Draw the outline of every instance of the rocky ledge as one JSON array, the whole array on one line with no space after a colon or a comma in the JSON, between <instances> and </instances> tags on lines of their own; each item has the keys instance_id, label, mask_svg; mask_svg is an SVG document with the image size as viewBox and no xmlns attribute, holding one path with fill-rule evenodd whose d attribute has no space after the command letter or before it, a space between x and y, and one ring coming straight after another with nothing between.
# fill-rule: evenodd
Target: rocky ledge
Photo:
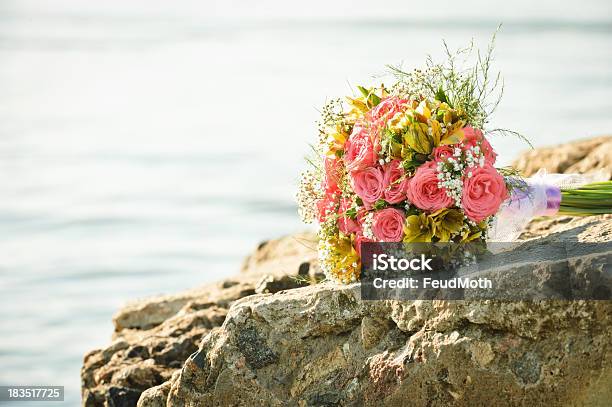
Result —
<instances>
[{"instance_id":1,"label":"rocky ledge","mask_svg":"<svg viewBox=\"0 0 612 407\"><path fill-rule=\"evenodd\" d=\"M115 315L113 342L106 348L87 353L82 370L83 405L90 406L252 406L413 405L417 406L520 405L566 405L605 406L612 397L612 301L554 301L508 302L484 300L460 301L361 301L357 286L340 286L329 283L310 284L320 279L313 235L301 234L263 243L245 262L240 276L173 296L158 297L131 303ZM552 241L612 242L612 216L584 218L561 217L534 222L524 236L526 249L543 248ZM593 246L570 260L570 272L582 282L611 288L609 246ZM533 263L542 277L554 275L555 261Z\"/></svg>"},{"instance_id":2,"label":"rocky ledge","mask_svg":"<svg viewBox=\"0 0 612 407\"><path fill-rule=\"evenodd\" d=\"M94 350L85 355L81 371L82 401L84 406L135 406L143 391L169 381L174 373L178 372L187 358L197 350L203 337L213 329L222 325L229 309L236 300L259 293L273 293L307 285L319 277L315 254L316 241L311 234L298 234L293 236L262 243L253 254L244 261L241 274L217 283L210 284L176 295L160 296L130 303L117 313L113 319L114 328L113 341L107 348Z\"/></svg>"},{"instance_id":3,"label":"rocky ledge","mask_svg":"<svg viewBox=\"0 0 612 407\"><path fill-rule=\"evenodd\" d=\"M587 173L597 171L604 171L612 180L612 136L602 136L598 137L580 140L558 146L540 148L524 152L513 163L513 167L519 169L523 175L530 176L534 174L540 169L544 169L551 173Z\"/></svg>"}]
</instances>

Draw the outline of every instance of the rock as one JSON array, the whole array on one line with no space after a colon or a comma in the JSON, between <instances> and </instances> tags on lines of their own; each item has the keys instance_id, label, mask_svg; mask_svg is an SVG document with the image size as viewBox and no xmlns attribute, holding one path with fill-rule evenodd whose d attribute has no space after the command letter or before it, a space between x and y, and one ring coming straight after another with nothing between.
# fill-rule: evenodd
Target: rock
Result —
<instances>
[{"instance_id":1,"label":"rock","mask_svg":"<svg viewBox=\"0 0 612 407\"><path fill-rule=\"evenodd\" d=\"M245 279L229 279L220 283L209 284L177 295L161 296L133 302L128 304L113 317L115 332L120 332L127 329L147 330L160 324L178 313L187 305L195 301L201 304L208 304L219 303L225 307L234 300L254 293L254 284L257 278Z\"/></svg>"},{"instance_id":2,"label":"rock","mask_svg":"<svg viewBox=\"0 0 612 407\"><path fill-rule=\"evenodd\" d=\"M600 170L607 174L608 179L612 179L612 136L603 136L573 142L553 147L549 147L539 148L522 153L513 163L512 166L519 170L525 176L530 176L536 173L539 169L544 168L550 173L588 173Z\"/></svg>"},{"instance_id":3,"label":"rock","mask_svg":"<svg viewBox=\"0 0 612 407\"><path fill-rule=\"evenodd\" d=\"M203 304L194 301L187 304L182 310L159 325L149 329L124 329L117 333L115 341L108 348L90 352L85 358L81 374L84 404L90 406L106 405L104 406L119 405L119 400L127 400L125 405L134 406L142 391L160 385L170 379L174 371L180 367L190 354L196 351L202 338L212 328L221 325L227 313L227 309L215 305ZM118 388L127 390L113 390Z\"/></svg>"},{"instance_id":4,"label":"rock","mask_svg":"<svg viewBox=\"0 0 612 407\"><path fill-rule=\"evenodd\" d=\"M603 215L599 216L582 217L558 216L534 219L527 227L525 231L521 234L520 239L525 240L554 234L556 238L560 240L577 239L590 242L608 242L612 240L612 229L604 229L593 227L598 223L612 221L612 215Z\"/></svg>"},{"instance_id":5,"label":"rock","mask_svg":"<svg viewBox=\"0 0 612 407\"><path fill-rule=\"evenodd\" d=\"M242 275L216 283L207 285L176 295L161 296L133 302L127 305L114 316L113 321L116 333L126 329L148 329L158 325L175 315L189 303L193 301L216 303L226 308L232 301L254 293L256 288L261 292L272 292L304 286L310 281L322 276L318 265L316 249L317 243L316 235L312 233L301 233L260 243L255 251L244 260L241 271L249 276Z\"/></svg>"},{"instance_id":6,"label":"rock","mask_svg":"<svg viewBox=\"0 0 612 407\"><path fill-rule=\"evenodd\" d=\"M281 238L263 242L260 244L255 252L246 258L242 266L242 272L247 273L298 276L304 278L322 278L323 276L318 265L317 254L317 239L315 234L311 233L302 233Z\"/></svg>"},{"instance_id":7,"label":"rock","mask_svg":"<svg viewBox=\"0 0 612 407\"><path fill-rule=\"evenodd\" d=\"M307 279L296 278L296 276L292 276L288 275L278 277L274 277L268 274L262 277L258 282L254 291L259 294L264 293L273 293L281 291L305 286L309 284Z\"/></svg>"},{"instance_id":8,"label":"rock","mask_svg":"<svg viewBox=\"0 0 612 407\"><path fill-rule=\"evenodd\" d=\"M140 396L140 391L129 388L113 387L115 386L109 388L106 394L106 404L110 407L129 407L133 406L137 403Z\"/></svg>"},{"instance_id":9,"label":"rock","mask_svg":"<svg viewBox=\"0 0 612 407\"><path fill-rule=\"evenodd\" d=\"M162 384L158 386L153 387L146 390L140 395L137 406L139 407L143 406L156 407L165 407L171 384L171 381L167 381ZM178 370L175 373L175 377L178 372Z\"/></svg>"},{"instance_id":10,"label":"rock","mask_svg":"<svg viewBox=\"0 0 612 407\"><path fill-rule=\"evenodd\" d=\"M386 319L376 319L369 316L364 316L361 321L361 341L365 349L369 349L377 344L388 330L389 321Z\"/></svg>"},{"instance_id":11,"label":"rock","mask_svg":"<svg viewBox=\"0 0 612 407\"><path fill-rule=\"evenodd\" d=\"M92 351L85 356L81 373L83 405L89 406L134 405L140 394L146 390L142 402L148 405L159 405L169 390L169 379L198 348L202 338L214 328L221 326L229 308L236 300L257 293L273 293L306 285L310 282L309 271L303 264L315 263L312 270L316 269L316 261L304 246L305 241L314 239L313 235L304 234L294 237L283 238L261 245L248 263L250 268L238 277L207 285L177 295L161 296L132 302L119 311L113 318L115 332L112 344L106 348ZM264 363L273 356L263 354L250 361L256 364ZM244 346L258 346L257 342L248 343L252 338L247 335L244 339ZM273 261L273 256L284 256L284 261ZM266 272L268 266L273 268L270 272ZM291 254L300 258L290 258Z\"/></svg>"},{"instance_id":12,"label":"rock","mask_svg":"<svg viewBox=\"0 0 612 407\"><path fill-rule=\"evenodd\" d=\"M198 351L171 380L166 405L307 406L337 405L396 406L545 405L608 405L612 387L612 301L503 301L481 300L457 301L360 301L359 284L344 286L331 283L322 284L271 294L257 294L235 301L222 326L214 329L204 338ZM612 230L612 220L608 218L572 227L546 237L524 243L526 249L546 247L559 239L587 242ZM573 275L583 275L591 259L609 262L610 250L601 252L601 246L591 245L593 252L583 252L569 262ZM536 264L542 270L555 271L555 260ZM602 278L611 278L604 269L597 269Z\"/></svg>"}]
</instances>

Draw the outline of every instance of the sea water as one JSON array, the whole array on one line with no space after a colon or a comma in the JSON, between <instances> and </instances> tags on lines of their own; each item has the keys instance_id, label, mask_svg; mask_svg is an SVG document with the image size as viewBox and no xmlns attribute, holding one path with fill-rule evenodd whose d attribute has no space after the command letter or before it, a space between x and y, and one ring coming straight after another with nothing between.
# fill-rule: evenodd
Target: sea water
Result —
<instances>
[{"instance_id":1,"label":"sea water","mask_svg":"<svg viewBox=\"0 0 612 407\"><path fill-rule=\"evenodd\" d=\"M443 37L452 48L465 45L473 38L484 47L500 21L506 23L498 37L495 66L504 72L505 96L490 126L520 130L537 146L552 145L587 136L609 133L612 129L612 29L609 1L584 2L560 10L557 2L467 2L461 9L449 2L408 6L405 2L261 2L86 2L4 1L0 5L0 384L66 385L66 405L79 403L79 370L84 352L110 343L112 314L129 299L179 291L237 273L242 258L262 240L301 230L293 197L303 157L316 136L317 109L329 98L350 94L355 84L379 85L385 64L401 64L406 68L420 66L428 53L441 58ZM526 145L516 139L494 138L501 164L508 164Z\"/></svg>"}]
</instances>

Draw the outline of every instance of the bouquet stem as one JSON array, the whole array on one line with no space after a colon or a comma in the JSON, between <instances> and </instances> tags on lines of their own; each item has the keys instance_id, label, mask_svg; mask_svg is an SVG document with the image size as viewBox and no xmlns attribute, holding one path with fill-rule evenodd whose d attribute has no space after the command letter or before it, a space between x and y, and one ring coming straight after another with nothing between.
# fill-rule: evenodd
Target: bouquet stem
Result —
<instances>
[{"instance_id":1,"label":"bouquet stem","mask_svg":"<svg viewBox=\"0 0 612 407\"><path fill-rule=\"evenodd\" d=\"M612 214L612 181L604 181L587 184L575 189L569 189L561 190L561 204L558 214L563 215L580 216L584 216L604 214Z\"/></svg>"}]
</instances>

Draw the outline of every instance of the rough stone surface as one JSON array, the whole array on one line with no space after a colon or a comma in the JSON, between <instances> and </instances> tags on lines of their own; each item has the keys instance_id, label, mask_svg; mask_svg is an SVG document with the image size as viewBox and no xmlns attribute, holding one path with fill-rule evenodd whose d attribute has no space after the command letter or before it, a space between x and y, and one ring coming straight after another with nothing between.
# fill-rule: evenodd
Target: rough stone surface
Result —
<instances>
[{"instance_id":1,"label":"rough stone surface","mask_svg":"<svg viewBox=\"0 0 612 407\"><path fill-rule=\"evenodd\" d=\"M572 238L590 242L607 242L612 241L612 229L595 229L591 226L601 222L608 222L612 219L612 215L603 215L599 216L583 217L559 216L535 219L528 225L526 229L520 237L521 241L544 236L551 234L555 234L556 238L562 240Z\"/></svg>"},{"instance_id":2,"label":"rough stone surface","mask_svg":"<svg viewBox=\"0 0 612 407\"><path fill-rule=\"evenodd\" d=\"M358 285L346 286L326 283L280 293L249 296L234 303L223 325L212 330L204 339L199 349L172 380L166 405L255 406L387 405L392 406L551 405L607 405L612 392L612 303L608 301L556 301L508 302L479 300L465 301L360 301ZM612 220L606 219L559 232L565 240L586 241L592 236L603 236L612 229ZM576 275L583 273L590 259L609 261L610 252L599 252L595 245L594 252L579 256L570 266ZM545 250L546 244L560 237L554 235L524 243ZM537 263L541 270L554 271L555 261Z\"/></svg>"},{"instance_id":3,"label":"rough stone surface","mask_svg":"<svg viewBox=\"0 0 612 407\"><path fill-rule=\"evenodd\" d=\"M263 242L259 246L251 255L247 257L243 263L241 271L245 273L267 274L297 276L304 278L321 278L322 274L318 265L317 254L317 241L316 236L312 233L301 233Z\"/></svg>"},{"instance_id":4,"label":"rough stone surface","mask_svg":"<svg viewBox=\"0 0 612 407\"><path fill-rule=\"evenodd\" d=\"M165 407L170 388L172 381L167 381L162 384L148 389L143 392L140 396L137 406L140 407L144 406L153 407ZM175 377L179 372L179 369L174 374Z\"/></svg>"},{"instance_id":5,"label":"rough stone surface","mask_svg":"<svg viewBox=\"0 0 612 407\"><path fill-rule=\"evenodd\" d=\"M574 142L552 147L546 147L524 152L514 161L513 166L519 170L526 176L530 176L536 173L539 169L544 168L550 173L587 173L600 170L607 174L608 178L612 180L612 136L603 136L588 139L580 140Z\"/></svg>"},{"instance_id":6,"label":"rough stone surface","mask_svg":"<svg viewBox=\"0 0 612 407\"><path fill-rule=\"evenodd\" d=\"M162 296L131 302L113 317L115 331L111 345L106 348L92 351L85 356L81 373L83 406L134 406L143 391L148 390L142 397L144 405L158 405L166 397L171 376L180 369L186 359L197 350L202 338L213 328L222 325L230 305L240 298L257 293L274 293L307 285L313 270L318 269L310 251L303 245L309 240L313 242L313 235L303 234L262 243L245 264L245 273L218 283L209 284L177 295ZM273 356L265 355L252 363L263 363ZM283 261L274 261L274 258L283 258Z\"/></svg>"}]
</instances>

